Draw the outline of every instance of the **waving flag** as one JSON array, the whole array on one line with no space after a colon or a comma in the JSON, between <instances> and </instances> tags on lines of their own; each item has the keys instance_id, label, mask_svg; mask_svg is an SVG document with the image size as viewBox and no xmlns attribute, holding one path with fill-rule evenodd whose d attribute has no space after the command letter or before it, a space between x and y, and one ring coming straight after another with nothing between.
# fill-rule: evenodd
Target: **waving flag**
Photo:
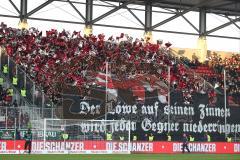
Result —
<instances>
[{"instance_id":1,"label":"waving flag","mask_svg":"<svg viewBox=\"0 0 240 160\"><path fill-rule=\"evenodd\" d=\"M111 77L115 77L110 74L106 75L105 73L101 73L99 72L96 76L96 84L100 87L107 89L108 93L108 98L110 99L117 98L117 96L121 96L118 98L123 99L130 98L134 97L134 99L139 101L144 102L146 98L150 98L146 96L146 91L150 92L157 91L155 97L156 98L160 98L158 97L164 98L161 96L166 96L168 91L168 87L165 83L161 81L154 75L142 75L140 74L128 79L121 79L121 80ZM126 94L119 94L119 92L124 92L125 89L125 93ZM127 93L126 91L130 92L131 93ZM123 96L127 96L127 97L123 97ZM130 96L132 96L133 97L128 97ZM107 83L107 88L106 86Z\"/></svg>"}]
</instances>

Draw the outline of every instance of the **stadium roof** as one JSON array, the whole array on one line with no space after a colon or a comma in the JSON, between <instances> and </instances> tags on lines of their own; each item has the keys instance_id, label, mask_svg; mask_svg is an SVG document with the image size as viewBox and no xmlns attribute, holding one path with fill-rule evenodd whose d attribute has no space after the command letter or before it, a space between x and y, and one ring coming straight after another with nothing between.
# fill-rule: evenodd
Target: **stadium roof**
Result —
<instances>
[{"instance_id":1,"label":"stadium roof","mask_svg":"<svg viewBox=\"0 0 240 160\"><path fill-rule=\"evenodd\" d=\"M118 28L122 29L143 30L146 32L150 31L199 36L208 36L213 37L235 39L240 40L239 34L227 35L228 31L223 34L215 32L227 27L232 26L239 31L240 29L240 0L43 0L32 8L29 4L33 2L29 0L5 0L6 3L10 3L8 14L0 12L0 17L16 18L34 20L64 23L79 24L87 26L94 26ZM181 29L177 30L167 29L170 27L160 28L164 25L181 17L191 28L185 31ZM111 20L105 20L115 14L119 14L118 10L125 10L128 14L127 18L131 17L136 23L132 26L127 23L122 23L123 21L115 19ZM59 3L65 3L69 7L65 7L63 16L56 18L53 16L60 15L59 10L54 10L49 14L42 17L40 13L53 9L48 7L53 4L54 8L61 8L56 5ZM215 22L207 21L207 14L211 15L208 13L212 13L224 19L223 23L209 27L210 24ZM185 14L192 11L200 13L193 18L188 18ZM74 14L77 19L65 18L67 13ZM0 7L4 8L5 3L0 3ZM194 23L196 19L200 23ZM183 22L177 23L183 25ZM70 9L72 10L65 11L65 10ZM12 14L14 11L16 14ZM116 22L121 22L120 24Z\"/></svg>"},{"instance_id":2,"label":"stadium roof","mask_svg":"<svg viewBox=\"0 0 240 160\"><path fill-rule=\"evenodd\" d=\"M205 8L209 13L221 14L232 15L240 15L240 1L238 0L134 0L130 3L136 4L140 4L143 5L147 3L152 2L152 6L164 8L179 9L179 10L184 9L189 9L192 11L198 11L200 7L201 8ZM107 1L117 2L124 3L128 3L132 0L104 0Z\"/></svg>"}]
</instances>

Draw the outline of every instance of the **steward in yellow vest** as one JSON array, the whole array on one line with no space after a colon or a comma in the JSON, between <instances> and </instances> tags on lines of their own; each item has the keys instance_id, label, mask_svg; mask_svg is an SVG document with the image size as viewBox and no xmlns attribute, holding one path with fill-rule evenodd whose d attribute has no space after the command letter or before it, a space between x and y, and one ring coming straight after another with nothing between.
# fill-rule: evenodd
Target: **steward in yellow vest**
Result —
<instances>
[{"instance_id":1,"label":"steward in yellow vest","mask_svg":"<svg viewBox=\"0 0 240 160\"><path fill-rule=\"evenodd\" d=\"M0 78L0 85L3 85L4 81L4 79L2 78Z\"/></svg>"},{"instance_id":2,"label":"steward in yellow vest","mask_svg":"<svg viewBox=\"0 0 240 160\"><path fill-rule=\"evenodd\" d=\"M167 137L167 141L172 141L172 138L170 134L168 134Z\"/></svg>"},{"instance_id":3,"label":"steward in yellow vest","mask_svg":"<svg viewBox=\"0 0 240 160\"><path fill-rule=\"evenodd\" d=\"M17 85L18 81L18 78L17 77L13 77L12 82L13 85Z\"/></svg>"},{"instance_id":4,"label":"steward in yellow vest","mask_svg":"<svg viewBox=\"0 0 240 160\"><path fill-rule=\"evenodd\" d=\"M119 139L120 137L120 141L124 141L125 137L124 139L124 136L120 136Z\"/></svg>"},{"instance_id":5,"label":"steward in yellow vest","mask_svg":"<svg viewBox=\"0 0 240 160\"><path fill-rule=\"evenodd\" d=\"M227 142L232 142L232 139L229 135L227 138Z\"/></svg>"},{"instance_id":6,"label":"steward in yellow vest","mask_svg":"<svg viewBox=\"0 0 240 160\"><path fill-rule=\"evenodd\" d=\"M112 133L106 133L106 137L107 141L111 141L112 139Z\"/></svg>"},{"instance_id":7,"label":"steward in yellow vest","mask_svg":"<svg viewBox=\"0 0 240 160\"><path fill-rule=\"evenodd\" d=\"M137 141L137 136L135 135L133 135L133 141Z\"/></svg>"},{"instance_id":8,"label":"steward in yellow vest","mask_svg":"<svg viewBox=\"0 0 240 160\"><path fill-rule=\"evenodd\" d=\"M9 96L13 96L14 92L12 88L9 88L8 90L8 94Z\"/></svg>"},{"instance_id":9,"label":"steward in yellow vest","mask_svg":"<svg viewBox=\"0 0 240 160\"><path fill-rule=\"evenodd\" d=\"M21 89L21 95L22 97L26 97L26 89Z\"/></svg>"},{"instance_id":10,"label":"steward in yellow vest","mask_svg":"<svg viewBox=\"0 0 240 160\"><path fill-rule=\"evenodd\" d=\"M150 136L149 135L148 139L151 143L154 139L154 137L151 133Z\"/></svg>"},{"instance_id":11,"label":"steward in yellow vest","mask_svg":"<svg viewBox=\"0 0 240 160\"><path fill-rule=\"evenodd\" d=\"M8 73L8 67L6 63L3 67L3 73L6 74Z\"/></svg>"},{"instance_id":12,"label":"steward in yellow vest","mask_svg":"<svg viewBox=\"0 0 240 160\"><path fill-rule=\"evenodd\" d=\"M67 140L68 138L68 134L67 133L63 133L62 136L63 140Z\"/></svg>"},{"instance_id":13,"label":"steward in yellow vest","mask_svg":"<svg viewBox=\"0 0 240 160\"><path fill-rule=\"evenodd\" d=\"M211 138L209 134L207 134L207 142L211 142Z\"/></svg>"},{"instance_id":14,"label":"steward in yellow vest","mask_svg":"<svg viewBox=\"0 0 240 160\"><path fill-rule=\"evenodd\" d=\"M191 135L190 134L189 140L190 142L194 142L195 140L195 138Z\"/></svg>"}]
</instances>

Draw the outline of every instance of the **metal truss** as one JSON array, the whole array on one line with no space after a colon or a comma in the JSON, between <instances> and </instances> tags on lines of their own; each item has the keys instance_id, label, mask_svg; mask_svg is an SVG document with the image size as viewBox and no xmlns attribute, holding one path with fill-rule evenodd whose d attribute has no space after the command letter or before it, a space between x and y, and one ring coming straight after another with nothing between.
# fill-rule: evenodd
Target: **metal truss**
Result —
<instances>
[{"instance_id":1,"label":"metal truss","mask_svg":"<svg viewBox=\"0 0 240 160\"><path fill-rule=\"evenodd\" d=\"M27 19L45 21L65 23L76 24L80 24L88 26L98 26L118 28L138 30L142 30L146 32L150 31L155 32L160 32L180 34L186 35L205 36L223 38L236 39L240 40L239 35L235 37L223 35L215 35L214 32L224 28L233 24L240 32L240 26L236 23L240 21L240 2L236 0L202 0L198 1L199 3L194 3L186 4L187 0L120 0L115 1L107 0L47 0L43 3L28 12L28 0L20 0L20 6L16 6L13 0L8 0L15 10L19 15L18 16L5 14L0 14L0 16L12 18ZM68 3L74 10L77 14L81 20L77 21L71 21L62 19L38 18L34 17L34 14L54 2L61 3ZM98 23L103 19L122 9L124 9L128 11L140 25L140 27L130 27L126 25L118 26L120 25L114 25ZM196 32L172 31L166 29L162 30L157 28L161 26L174 20L179 17L182 17L193 29ZM209 30L205 30L207 29L206 14L213 13L221 16L227 19L229 21L225 23ZM199 17L197 17L199 21L199 26L195 26L185 15L187 13L191 11L199 12ZM99 6L104 7L110 9L110 10L99 16L93 19L93 11L95 6ZM155 24L152 24L152 19L153 13L157 14L161 17L161 14L171 14L172 16L159 22ZM141 11L145 13L145 22L143 22L139 16L133 11ZM75 6L78 4L85 5L85 14ZM138 5L143 6L141 9L132 7L134 5ZM161 8L161 11L152 9L154 8ZM226 8L220 8L224 6ZM95 2L102 2L98 3Z\"/></svg>"}]
</instances>

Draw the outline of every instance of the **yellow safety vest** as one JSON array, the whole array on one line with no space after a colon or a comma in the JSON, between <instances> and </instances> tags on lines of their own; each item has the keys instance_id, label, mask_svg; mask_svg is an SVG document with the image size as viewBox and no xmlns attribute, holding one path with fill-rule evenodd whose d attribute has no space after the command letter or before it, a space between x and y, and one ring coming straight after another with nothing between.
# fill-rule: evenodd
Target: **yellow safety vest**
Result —
<instances>
[{"instance_id":1,"label":"yellow safety vest","mask_svg":"<svg viewBox=\"0 0 240 160\"><path fill-rule=\"evenodd\" d=\"M108 137L106 137L108 141L112 140L112 134L111 133L107 133L106 136Z\"/></svg>"},{"instance_id":2,"label":"yellow safety vest","mask_svg":"<svg viewBox=\"0 0 240 160\"><path fill-rule=\"evenodd\" d=\"M123 141L124 141L124 136L120 136L120 140Z\"/></svg>"},{"instance_id":3,"label":"yellow safety vest","mask_svg":"<svg viewBox=\"0 0 240 160\"><path fill-rule=\"evenodd\" d=\"M68 134L64 133L63 135L62 133L62 136L64 140L68 139Z\"/></svg>"},{"instance_id":4,"label":"yellow safety vest","mask_svg":"<svg viewBox=\"0 0 240 160\"><path fill-rule=\"evenodd\" d=\"M207 141L210 142L211 140L211 139L210 135L207 135Z\"/></svg>"},{"instance_id":5,"label":"yellow safety vest","mask_svg":"<svg viewBox=\"0 0 240 160\"><path fill-rule=\"evenodd\" d=\"M231 137L227 137L227 142L232 142L232 138Z\"/></svg>"},{"instance_id":6,"label":"yellow safety vest","mask_svg":"<svg viewBox=\"0 0 240 160\"><path fill-rule=\"evenodd\" d=\"M153 141L154 137L155 136L149 136L149 141Z\"/></svg>"},{"instance_id":7,"label":"yellow safety vest","mask_svg":"<svg viewBox=\"0 0 240 160\"><path fill-rule=\"evenodd\" d=\"M14 84L12 85L17 85L18 82L18 78L17 77L13 77L12 83Z\"/></svg>"},{"instance_id":8,"label":"yellow safety vest","mask_svg":"<svg viewBox=\"0 0 240 160\"><path fill-rule=\"evenodd\" d=\"M5 65L3 67L3 73L7 74L8 72L8 67L9 66Z\"/></svg>"},{"instance_id":9,"label":"yellow safety vest","mask_svg":"<svg viewBox=\"0 0 240 160\"><path fill-rule=\"evenodd\" d=\"M26 97L26 90L24 89L21 90L21 95L22 97Z\"/></svg>"},{"instance_id":10,"label":"yellow safety vest","mask_svg":"<svg viewBox=\"0 0 240 160\"><path fill-rule=\"evenodd\" d=\"M2 78L0 78L0 85L3 85L4 81L4 79Z\"/></svg>"},{"instance_id":11,"label":"yellow safety vest","mask_svg":"<svg viewBox=\"0 0 240 160\"><path fill-rule=\"evenodd\" d=\"M133 141L137 141L137 136L134 135L133 137Z\"/></svg>"},{"instance_id":12,"label":"yellow safety vest","mask_svg":"<svg viewBox=\"0 0 240 160\"><path fill-rule=\"evenodd\" d=\"M171 136L170 135L166 136L168 137L167 141L171 141Z\"/></svg>"},{"instance_id":13,"label":"yellow safety vest","mask_svg":"<svg viewBox=\"0 0 240 160\"><path fill-rule=\"evenodd\" d=\"M31 129L29 128L32 128L32 126L31 122L28 122L27 127L27 128Z\"/></svg>"},{"instance_id":14,"label":"yellow safety vest","mask_svg":"<svg viewBox=\"0 0 240 160\"><path fill-rule=\"evenodd\" d=\"M8 89L9 93L8 92L9 96L13 96L13 89L9 88L11 89Z\"/></svg>"},{"instance_id":15,"label":"yellow safety vest","mask_svg":"<svg viewBox=\"0 0 240 160\"><path fill-rule=\"evenodd\" d=\"M196 139L194 137L190 137L190 140L188 141L192 142Z\"/></svg>"}]
</instances>

